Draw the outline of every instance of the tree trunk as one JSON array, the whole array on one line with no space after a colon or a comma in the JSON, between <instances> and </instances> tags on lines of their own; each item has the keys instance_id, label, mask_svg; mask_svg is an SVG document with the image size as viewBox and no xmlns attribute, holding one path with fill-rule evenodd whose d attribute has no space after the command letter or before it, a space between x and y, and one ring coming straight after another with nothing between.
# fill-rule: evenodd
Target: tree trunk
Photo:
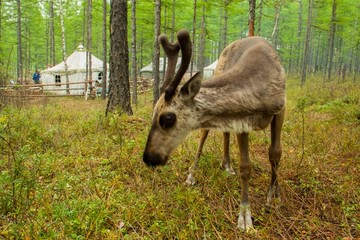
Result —
<instances>
[{"instance_id":1,"label":"tree trunk","mask_svg":"<svg viewBox=\"0 0 360 240\"><path fill-rule=\"evenodd\" d=\"M171 39L172 43L174 41L175 29L175 10L176 0L173 0L172 3L172 18L171 33Z\"/></svg>"},{"instance_id":2,"label":"tree trunk","mask_svg":"<svg viewBox=\"0 0 360 240\"><path fill-rule=\"evenodd\" d=\"M199 45L198 64L198 71L200 71L202 75L203 74L205 65L204 57L205 53L205 47L206 21L206 8L207 0L206 0L203 2L202 9L201 26L200 41Z\"/></svg>"},{"instance_id":3,"label":"tree trunk","mask_svg":"<svg viewBox=\"0 0 360 240\"><path fill-rule=\"evenodd\" d=\"M2 23L2 17L0 17L0 52L2 52L2 36L3 32ZM4 16L2 14L2 0L0 0L0 16ZM2 58L0 58L0 66L4 66L4 62Z\"/></svg>"},{"instance_id":4,"label":"tree trunk","mask_svg":"<svg viewBox=\"0 0 360 240\"><path fill-rule=\"evenodd\" d=\"M127 0L118 0L116 1L111 1L110 20L110 40L111 44L110 57L110 86L109 97L106 111L106 115L109 113L119 109L119 113L126 112L128 115L132 115L132 111L130 101L129 67L129 59L127 35Z\"/></svg>"},{"instance_id":5,"label":"tree trunk","mask_svg":"<svg viewBox=\"0 0 360 240\"><path fill-rule=\"evenodd\" d=\"M107 89L107 36L106 32L107 26L107 0L103 0L103 21L102 32L103 52L103 76L101 86L102 86L101 97L104 101L106 99Z\"/></svg>"},{"instance_id":6,"label":"tree trunk","mask_svg":"<svg viewBox=\"0 0 360 240\"><path fill-rule=\"evenodd\" d=\"M249 29L248 36L254 36L255 19L256 0L249 0L249 20L248 25Z\"/></svg>"},{"instance_id":7,"label":"tree trunk","mask_svg":"<svg viewBox=\"0 0 360 240\"><path fill-rule=\"evenodd\" d=\"M190 69L190 76L192 76L193 72L193 68L195 56L196 50L196 39L195 41L196 37L196 20L197 2L198 1L194 0L193 11L193 31L192 35L193 41L192 45L193 51L193 57L191 58Z\"/></svg>"},{"instance_id":8,"label":"tree trunk","mask_svg":"<svg viewBox=\"0 0 360 240\"><path fill-rule=\"evenodd\" d=\"M273 44L276 47L278 45L277 41L278 35L278 31L279 17L281 8L281 4L277 1L276 0L275 7L275 11L274 26L273 31L271 37Z\"/></svg>"},{"instance_id":9,"label":"tree trunk","mask_svg":"<svg viewBox=\"0 0 360 240\"><path fill-rule=\"evenodd\" d=\"M313 0L309 0L308 7L308 18L307 23L306 36L304 50L304 55L302 67L301 82L301 86L303 86L305 82L306 78L307 71L307 67L309 60L309 56L310 50L309 52L310 44L311 25L312 19L312 14Z\"/></svg>"},{"instance_id":10,"label":"tree trunk","mask_svg":"<svg viewBox=\"0 0 360 240\"><path fill-rule=\"evenodd\" d=\"M228 6L230 2L231 1L227 0L225 1L224 10L224 25L222 37L223 37L222 41L223 45L222 49L224 49L227 45L227 40L228 24Z\"/></svg>"},{"instance_id":11,"label":"tree trunk","mask_svg":"<svg viewBox=\"0 0 360 240\"><path fill-rule=\"evenodd\" d=\"M92 25L92 0L88 0L87 13L88 11L87 18L87 31L88 29L87 36L87 52L88 58L87 56L88 61L88 65L87 80L89 84L89 86L88 87L90 91L89 92L91 97L94 97L93 87L92 70ZM86 87L85 92L85 98L87 98L88 89Z\"/></svg>"},{"instance_id":12,"label":"tree trunk","mask_svg":"<svg viewBox=\"0 0 360 240\"><path fill-rule=\"evenodd\" d=\"M49 43L50 47L50 62L51 66L55 66L56 61L55 58L55 43L54 26L54 1L52 0L50 0L49 5L49 35L50 39Z\"/></svg>"},{"instance_id":13,"label":"tree trunk","mask_svg":"<svg viewBox=\"0 0 360 240\"><path fill-rule=\"evenodd\" d=\"M85 42L87 31L85 30L86 28L87 12L87 5L85 0L83 2L83 17L82 32L82 45L86 47Z\"/></svg>"},{"instance_id":14,"label":"tree trunk","mask_svg":"<svg viewBox=\"0 0 360 240\"><path fill-rule=\"evenodd\" d=\"M298 1L299 5L298 20L297 43L297 47L296 45L297 53L297 71L300 72L301 66L301 58L302 60L301 53L301 47L302 25L302 0L300 0Z\"/></svg>"},{"instance_id":15,"label":"tree trunk","mask_svg":"<svg viewBox=\"0 0 360 240\"><path fill-rule=\"evenodd\" d=\"M355 58L355 64L354 69L353 82L354 84L357 80L357 77L359 73L360 62L359 58L360 54L360 41L358 40L356 45Z\"/></svg>"},{"instance_id":16,"label":"tree trunk","mask_svg":"<svg viewBox=\"0 0 360 240\"><path fill-rule=\"evenodd\" d=\"M288 73L291 73L292 72L293 60L293 42L290 43L289 51L288 66Z\"/></svg>"},{"instance_id":17,"label":"tree trunk","mask_svg":"<svg viewBox=\"0 0 360 240\"><path fill-rule=\"evenodd\" d=\"M59 5L60 15L60 19L62 38L62 42L63 60L65 65L65 69L66 83L67 83L66 87L66 91L68 95L70 94L69 85L69 77L68 72L67 57L66 48L65 33L64 18L63 13L64 15L63 6L63 0L60 0Z\"/></svg>"},{"instance_id":18,"label":"tree trunk","mask_svg":"<svg viewBox=\"0 0 360 240\"><path fill-rule=\"evenodd\" d=\"M335 30L336 24L336 6L337 8L336 0L333 0L332 3L332 14L330 26L329 41L328 48L329 46L329 53L327 75L327 80L330 81L331 77L332 68L333 64L334 46L335 33L336 29Z\"/></svg>"},{"instance_id":19,"label":"tree trunk","mask_svg":"<svg viewBox=\"0 0 360 240\"><path fill-rule=\"evenodd\" d=\"M223 8L221 8L220 11L220 17L219 32L219 39L222 39L222 35L223 31L222 29L223 25L222 23L223 13ZM223 49L221 41L219 40L218 43L216 56L219 56L221 53Z\"/></svg>"},{"instance_id":20,"label":"tree trunk","mask_svg":"<svg viewBox=\"0 0 360 240\"><path fill-rule=\"evenodd\" d=\"M21 33L22 29L21 24L21 1L19 0L17 0L17 75L18 81L22 84L24 84L25 83L23 77L22 54L22 37Z\"/></svg>"},{"instance_id":21,"label":"tree trunk","mask_svg":"<svg viewBox=\"0 0 360 240\"><path fill-rule=\"evenodd\" d=\"M29 29L27 25L25 25L24 33L25 31L24 37L25 41L22 42L23 50L22 48L23 57L22 55L23 61L23 70L24 74L23 77L26 81L26 79L31 79L29 75L30 68L31 60L31 50L30 43L29 39L31 39L30 32L29 34ZM37 69L37 66L34 67Z\"/></svg>"},{"instance_id":22,"label":"tree trunk","mask_svg":"<svg viewBox=\"0 0 360 240\"><path fill-rule=\"evenodd\" d=\"M259 7L259 15L257 23L258 28L257 33L258 36L261 36L261 24L262 16L263 4L263 0L260 0Z\"/></svg>"},{"instance_id":23,"label":"tree trunk","mask_svg":"<svg viewBox=\"0 0 360 240\"><path fill-rule=\"evenodd\" d=\"M154 46L153 67L153 79L154 77L153 86L153 104L155 105L160 96L159 81L160 83L159 68L160 48L158 40L159 34L160 36L161 15L161 2L160 0L156 0L155 5L155 33Z\"/></svg>"},{"instance_id":24,"label":"tree trunk","mask_svg":"<svg viewBox=\"0 0 360 240\"><path fill-rule=\"evenodd\" d=\"M316 45L315 58L313 73L315 74L319 71L320 51L321 46L320 42L321 38L321 34L319 32L318 39L319 40L318 43Z\"/></svg>"},{"instance_id":25,"label":"tree trunk","mask_svg":"<svg viewBox=\"0 0 360 240\"><path fill-rule=\"evenodd\" d=\"M136 0L132 0L132 44L132 67L133 75L132 73L133 78L132 85L132 100L133 104L137 104L137 70L136 45Z\"/></svg>"}]
</instances>

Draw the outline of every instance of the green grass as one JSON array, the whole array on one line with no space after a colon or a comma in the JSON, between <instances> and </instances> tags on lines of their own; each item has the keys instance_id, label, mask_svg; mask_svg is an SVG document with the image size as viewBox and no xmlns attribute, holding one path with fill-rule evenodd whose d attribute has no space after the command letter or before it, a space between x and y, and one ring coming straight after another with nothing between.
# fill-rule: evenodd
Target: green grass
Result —
<instances>
[{"instance_id":1,"label":"green grass","mask_svg":"<svg viewBox=\"0 0 360 240\"><path fill-rule=\"evenodd\" d=\"M298 87L294 78L288 81L288 96L286 118L282 136L283 154L280 171L282 205L268 213L264 209L270 173L270 167L267 157L269 130L250 134L250 155L253 165L252 178L250 184L250 197L256 233L252 235L241 233L236 227L240 198L240 177L229 175L219 169L222 153L221 133L212 131L206 143L196 176L198 183L193 187L184 186L187 171L193 160L196 150L199 132L192 133L184 144L179 147L165 167L150 169L143 164L142 157L152 113L151 96L141 96L133 117L112 114L106 118L104 114L106 103L99 100L85 101L81 98L50 99L16 107L8 106L0 111L0 239L226 239L339 239L360 237L360 85L346 83L329 83L324 85L313 80L302 88ZM238 151L234 135L231 139L231 156L234 169L238 171Z\"/></svg>"}]
</instances>

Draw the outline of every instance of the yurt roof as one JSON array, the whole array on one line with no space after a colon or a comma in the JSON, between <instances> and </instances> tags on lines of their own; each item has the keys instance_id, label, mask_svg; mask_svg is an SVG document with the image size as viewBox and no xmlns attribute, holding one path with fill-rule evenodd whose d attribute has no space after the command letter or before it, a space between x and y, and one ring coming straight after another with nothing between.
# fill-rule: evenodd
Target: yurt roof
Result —
<instances>
[{"instance_id":1,"label":"yurt roof","mask_svg":"<svg viewBox=\"0 0 360 240\"><path fill-rule=\"evenodd\" d=\"M87 52L85 48L81 45L79 45L77 49L68 57L66 61L68 69L68 73L73 74L73 73L86 72L87 58ZM62 62L58 64L51 68L42 71L42 74L60 74L65 73L65 63L63 60ZM103 61L99 59L93 55L91 55L92 65L92 71L99 71L99 72L103 70Z\"/></svg>"},{"instance_id":2,"label":"yurt roof","mask_svg":"<svg viewBox=\"0 0 360 240\"><path fill-rule=\"evenodd\" d=\"M205 70L209 69L210 70L215 70L216 67L218 63L218 60L215 61L203 69Z\"/></svg>"},{"instance_id":3,"label":"yurt roof","mask_svg":"<svg viewBox=\"0 0 360 240\"><path fill-rule=\"evenodd\" d=\"M145 72L153 72L153 64L151 63L141 69L140 72L140 73ZM162 73L164 69L164 58L162 57L160 57L159 62L159 72ZM179 57L177 61L176 67L176 71L180 66L181 62L181 58ZM194 71L198 70L194 63L193 70ZM165 67L167 67L168 61L166 61ZM188 72L191 70L188 68L187 72Z\"/></svg>"}]
</instances>

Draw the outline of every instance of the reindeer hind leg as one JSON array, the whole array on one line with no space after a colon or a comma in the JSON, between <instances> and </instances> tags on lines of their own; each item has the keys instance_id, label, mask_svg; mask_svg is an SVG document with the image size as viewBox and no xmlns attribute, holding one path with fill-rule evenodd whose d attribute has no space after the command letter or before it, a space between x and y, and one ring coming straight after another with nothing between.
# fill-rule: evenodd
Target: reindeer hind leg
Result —
<instances>
[{"instance_id":1,"label":"reindeer hind leg","mask_svg":"<svg viewBox=\"0 0 360 240\"><path fill-rule=\"evenodd\" d=\"M276 115L274 117L271 123L271 144L269 148L269 160L271 164L271 179L267 198L266 205L267 210L270 210L274 196L277 202L280 202L280 189L278 181L278 169L282 152L280 139L282 127L284 119L284 115L285 111L283 111Z\"/></svg>"}]
</instances>

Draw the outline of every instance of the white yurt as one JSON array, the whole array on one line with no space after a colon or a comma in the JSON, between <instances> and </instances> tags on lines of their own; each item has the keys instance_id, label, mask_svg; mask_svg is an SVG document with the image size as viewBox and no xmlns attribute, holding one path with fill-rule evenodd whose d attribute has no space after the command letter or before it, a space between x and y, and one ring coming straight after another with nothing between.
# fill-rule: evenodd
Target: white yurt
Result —
<instances>
[{"instance_id":1,"label":"white yurt","mask_svg":"<svg viewBox=\"0 0 360 240\"><path fill-rule=\"evenodd\" d=\"M149 79L153 78L153 66L152 62L146 66L141 69L140 70L140 74L141 78L145 78ZM163 78L164 70L166 71L167 66L168 62L166 58L166 60L165 67L164 64L165 61L163 57L160 57L159 62L159 71L160 79L162 79ZM191 72L190 66L189 66L184 76L185 79L189 79L190 75L190 70ZM179 57L177 61L176 67L176 71L178 70L181 64L181 58ZM195 63L193 65L193 72L194 74L197 70L197 67Z\"/></svg>"},{"instance_id":2,"label":"white yurt","mask_svg":"<svg viewBox=\"0 0 360 240\"><path fill-rule=\"evenodd\" d=\"M79 47L66 59L69 82L70 95L80 95L84 94L86 76L87 56L87 52L83 46L79 44ZM67 94L66 89L67 88L66 81L66 73L65 62L63 61L55 66L42 71L41 72L41 81L45 86L43 87L46 92L51 92L56 94L63 95ZM101 84L103 77L103 61L102 61L91 54L92 66L92 79L94 82L93 87L96 83ZM109 70L107 70L107 83L109 78ZM108 64L107 65L107 69L109 69Z\"/></svg>"},{"instance_id":3,"label":"white yurt","mask_svg":"<svg viewBox=\"0 0 360 240\"><path fill-rule=\"evenodd\" d=\"M204 68L204 79L205 79L209 78L213 76L217 65L218 64L218 60L217 60L208 66Z\"/></svg>"}]
</instances>

